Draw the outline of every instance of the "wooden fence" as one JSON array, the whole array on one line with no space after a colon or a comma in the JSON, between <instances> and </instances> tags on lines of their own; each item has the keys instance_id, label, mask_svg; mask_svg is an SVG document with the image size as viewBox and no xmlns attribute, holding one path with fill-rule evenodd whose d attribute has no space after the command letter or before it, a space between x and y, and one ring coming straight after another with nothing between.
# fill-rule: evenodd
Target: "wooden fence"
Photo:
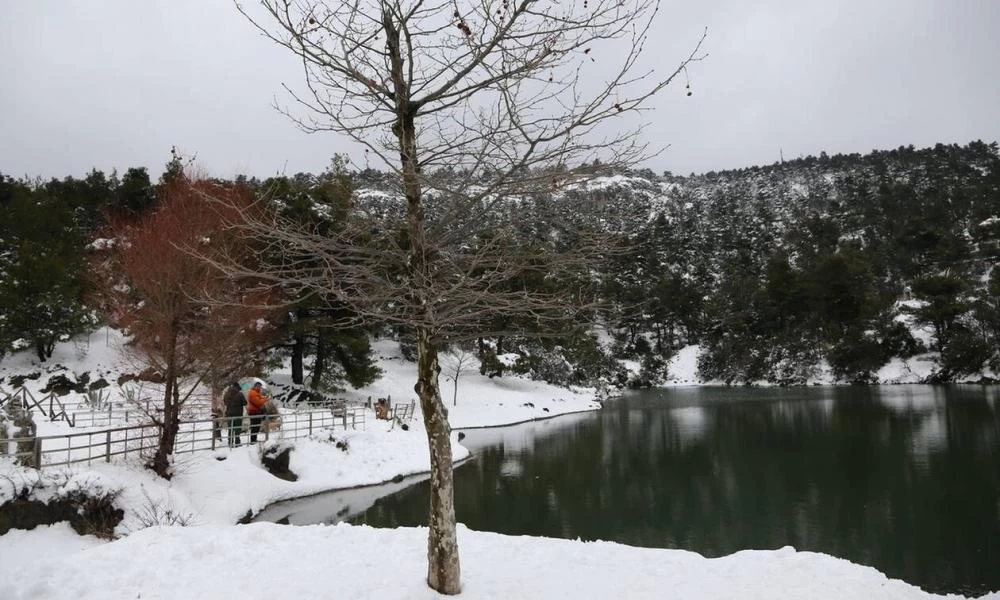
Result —
<instances>
[{"instance_id":1,"label":"wooden fence","mask_svg":"<svg viewBox=\"0 0 1000 600\"><path fill-rule=\"evenodd\" d=\"M123 426L131 423L148 421L150 416L162 412L156 401L146 397L129 400L112 401L109 397L98 397L96 401L88 395L73 393L62 396L53 391L39 398L24 386L13 392L6 392L0 388L0 410L9 402L19 403L24 409L36 411L51 421L64 421L71 427L111 427L115 425ZM207 395L197 394L187 398L181 406L181 417L187 419L193 419L210 414L211 400Z\"/></svg>"},{"instance_id":2,"label":"wooden fence","mask_svg":"<svg viewBox=\"0 0 1000 600\"><path fill-rule=\"evenodd\" d=\"M96 462L110 462L117 457L139 456L148 459L155 453L159 438L159 426L152 424L141 424L59 435L0 440L0 453L12 456L22 464L38 468ZM280 414L281 426L274 430L262 429L258 435L258 442L279 439L291 440L308 437L323 429L365 429L367 413L360 407L341 406L328 410L290 411ZM200 419L181 422L174 446L174 455L204 451L211 451L227 444L228 419ZM249 419L244 417L234 417L242 436L246 435Z\"/></svg>"},{"instance_id":3,"label":"wooden fence","mask_svg":"<svg viewBox=\"0 0 1000 600\"><path fill-rule=\"evenodd\" d=\"M22 387L12 393L7 393L0 391L0 409L4 408L8 403L13 402L19 403L25 410L37 409L52 421L65 420L71 427L75 426L74 414L68 411L59 396L53 392L38 400L27 388Z\"/></svg>"}]
</instances>

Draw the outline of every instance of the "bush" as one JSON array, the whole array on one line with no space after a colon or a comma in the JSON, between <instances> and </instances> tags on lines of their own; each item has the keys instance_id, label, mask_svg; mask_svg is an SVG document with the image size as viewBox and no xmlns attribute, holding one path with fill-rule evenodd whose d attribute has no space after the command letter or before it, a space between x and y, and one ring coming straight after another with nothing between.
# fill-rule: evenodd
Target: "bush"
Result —
<instances>
[{"instance_id":1,"label":"bush","mask_svg":"<svg viewBox=\"0 0 1000 600\"><path fill-rule=\"evenodd\" d=\"M563 355L561 347L556 346L550 349L538 348L528 355L524 356L515 363L515 370L524 370L524 374L529 375L534 379L538 379L554 385L565 386L570 384L573 373L572 367ZM522 368L519 363L523 364Z\"/></svg>"},{"instance_id":2,"label":"bush","mask_svg":"<svg viewBox=\"0 0 1000 600\"><path fill-rule=\"evenodd\" d=\"M619 379L621 375L620 371L624 370L616 360L603 349L595 335L579 332L570 339L564 350L565 359L572 367L569 383L577 385L594 385L601 380L613 382Z\"/></svg>"},{"instance_id":3,"label":"bush","mask_svg":"<svg viewBox=\"0 0 1000 600\"><path fill-rule=\"evenodd\" d=\"M925 353L927 349L921 341L914 338L909 329L903 323L896 321L883 328L882 335L882 344L884 355L887 359L895 356L906 359L919 354Z\"/></svg>"},{"instance_id":4,"label":"bush","mask_svg":"<svg viewBox=\"0 0 1000 600\"><path fill-rule=\"evenodd\" d=\"M667 376L667 360L663 357L655 353L644 355L641 361L640 371L633 379L629 381L629 387L637 388L644 387L653 387L663 382Z\"/></svg>"},{"instance_id":5,"label":"bush","mask_svg":"<svg viewBox=\"0 0 1000 600\"><path fill-rule=\"evenodd\" d=\"M79 535L93 535L107 539L113 539L115 529L124 517L124 511L116 506L122 488L109 488L91 479L82 479L68 472L40 473L31 471L23 473L20 482L9 476L3 476L4 481L11 486L11 494L8 500L0 504L0 536L12 529L33 529L39 525L47 525L66 520Z\"/></svg>"},{"instance_id":6,"label":"bush","mask_svg":"<svg viewBox=\"0 0 1000 600\"><path fill-rule=\"evenodd\" d=\"M480 374L487 376L490 378L499 377L503 375L505 367L500 361L494 349L490 348L486 348L479 356L480 362Z\"/></svg>"},{"instance_id":7,"label":"bush","mask_svg":"<svg viewBox=\"0 0 1000 600\"><path fill-rule=\"evenodd\" d=\"M872 338L855 332L845 336L830 348L827 354L827 359L835 376L839 380L855 383L873 383L875 379L874 373L886 363L889 356L885 350L885 346Z\"/></svg>"},{"instance_id":8,"label":"bush","mask_svg":"<svg viewBox=\"0 0 1000 600\"><path fill-rule=\"evenodd\" d=\"M766 355L763 350L768 346L760 336L748 339L728 334L706 339L706 345L698 360L698 375L704 381L720 380L729 385L735 382L748 383L764 379L767 372Z\"/></svg>"},{"instance_id":9,"label":"bush","mask_svg":"<svg viewBox=\"0 0 1000 600\"><path fill-rule=\"evenodd\" d=\"M967 329L962 328L956 330L949 336L948 341L941 353L942 376L947 379L980 373L985 365L993 356L993 348L986 339Z\"/></svg>"}]
</instances>

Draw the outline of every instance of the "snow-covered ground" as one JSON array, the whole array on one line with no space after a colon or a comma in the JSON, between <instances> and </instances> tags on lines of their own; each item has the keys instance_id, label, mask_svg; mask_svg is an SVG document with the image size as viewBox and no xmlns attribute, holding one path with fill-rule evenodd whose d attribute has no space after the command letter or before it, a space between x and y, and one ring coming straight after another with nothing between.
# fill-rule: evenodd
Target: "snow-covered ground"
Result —
<instances>
[{"instance_id":1,"label":"snow-covered ground","mask_svg":"<svg viewBox=\"0 0 1000 600\"><path fill-rule=\"evenodd\" d=\"M16 574L40 564L47 564L55 558L74 555L86 550L105 544L106 542L94 536L79 536L66 522L51 525L43 525L29 531L15 529L0 537L0 581L9 581ZM3 592L3 584L0 584L0 597L8 598L11 596Z\"/></svg>"},{"instance_id":2,"label":"snow-covered ground","mask_svg":"<svg viewBox=\"0 0 1000 600\"><path fill-rule=\"evenodd\" d=\"M191 523L228 525L275 502L331 490L384 483L398 477L427 472L430 461L418 403L415 417L406 429L367 415L364 431L321 432L309 439L295 440L289 467L300 478L293 482L275 478L262 468L257 446L175 455L176 475L168 482L157 477L134 461L73 466L63 478L86 485L124 489L121 504L126 507L126 516L117 533L126 534L139 528L140 513L154 505L168 507ZM521 378L490 379L479 374L477 363L463 371L458 382L457 405L453 405L454 382L446 380L447 370L441 376L450 409L449 417L454 429L509 424L598 409L593 389L569 390ZM41 366L28 351L5 358L0 365L0 377L42 371L42 377L24 383L38 397L51 372L63 371L76 379L83 372L114 382L121 373L135 372L136 367L125 362L122 336L108 329L86 337L57 345L52 359ZM401 358L397 343L386 340L375 342L384 376L371 386L343 394L358 401L391 395L394 404L415 399L412 387L416 379L415 365ZM36 419L43 436L80 431L62 421L50 422L43 417ZM19 481L33 478L33 471L16 468L9 460L0 461L0 475ZM453 434L453 460L461 461L470 455ZM14 486L0 481L0 502L11 496ZM114 383L107 389L116 400L122 400L122 388ZM279 370L270 377L277 381L290 379L287 372Z\"/></svg>"},{"instance_id":3,"label":"snow-covered ground","mask_svg":"<svg viewBox=\"0 0 1000 600\"><path fill-rule=\"evenodd\" d=\"M257 446L182 456L172 481L159 479L133 461L71 468L61 481L64 487L121 488L125 519L116 531L123 538L110 543L76 535L65 525L44 526L28 532L14 530L0 537L0 598L246 598L437 598L425 585L426 529L376 529L350 525L294 527L258 523L234 527L233 522L274 502L328 490L373 484L428 471L426 439L418 414L407 430L369 417L364 431L324 433L294 443L289 468L300 477L295 483L278 479L262 469ZM914 598L935 597L905 583L889 580L876 570L819 554L791 550L748 551L712 560L681 550L639 549L618 544L505 536L459 529L463 566L463 598L661 598ZM508 424L597 409L592 390L568 390L521 378L483 378L474 364L459 377L457 404L452 406L453 384L442 371L442 387L454 429ZM53 362L76 374L87 371L112 381L122 372L120 336L105 330L86 342L59 344ZM394 403L414 399L415 366L401 358L394 342L380 341L376 347L385 376L371 386L346 394L357 399L391 395ZM697 346L680 351L670 363L672 385L696 385ZM10 497L14 483L35 476L3 459L0 463L1 502ZM24 352L0 362L0 376L43 370ZM148 527L153 508L187 521L188 527ZM470 453L453 438L454 460L466 459ZM45 423L46 434L68 430L66 423ZM27 385L38 391L47 376ZM271 379L280 381L288 375L279 371Z\"/></svg>"},{"instance_id":4,"label":"snow-covered ground","mask_svg":"<svg viewBox=\"0 0 1000 600\"><path fill-rule=\"evenodd\" d=\"M337 598L420 599L442 598L426 587L426 529L416 528L380 529L349 525L295 527L260 523L247 526L168 527L148 529L113 543L72 552L59 561L32 565L0 578L0 597L10 600L69 599L239 598L243 600L279 598ZM777 551L745 551L712 560L688 551L638 548L607 542L586 542L475 532L460 526L458 538L462 562L462 597L468 600L577 598L582 599L628 598L633 599L682 598L686 600L774 599L793 600L913 600L938 597L898 580L890 580L876 570L824 555L785 548Z\"/></svg>"},{"instance_id":5,"label":"snow-covered ground","mask_svg":"<svg viewBox=\"0 0 1000 600\"><path fill-rule=\"evenodd\" d=\"M441 358L442 368L440 379L442 394L449 411L449 421L454 429L507 425L531 420L549 418L557 415L598 409L601 405L594 401L595 390L591 388L567 389L519 377L488 378L479 373L479 363L473 359L472 364L463 368L458 378L457 399L447 354ZM345 393L349 397L362 398L391 396L394 402L415 398L413 387L416 381L416 364L402 359L397 342L381 339L373 344L380 359L379 364L384 371L384 376L370 386Z\"/></svg>"},{"instance_id":6,"label":"snow-covered ground","mask_svg":"<svg viewBox=\"0 0 1000 600\"><path fill-rule=\"evenodd\" d=\"M463 368L458 379L457 396L447 356L443 356L440 382L443 397L449 409L449 421L454 429L504 425L551 417L561 414L599 409L600 405L594 401L595 391L591 388L568 389L514 376L491 379L480 374L478 361L474 359ZM140 384L131 381L119 386L116 382L121 375L137 373L143 369L124 350L125 341L119 332L107 327L94 333L57 344L50 360L40 364L32 352L21 352L0 359L0 391L14 391L9 379L16 375L39 374L37 378L25 380L22 385L39 399L46 395L42 390L54 374L63 373L75 381L86 372L92 382L102 377L111 384L103 390L112 402L125 405L125 388L139 389ZM383 375L378 381L362 389L350 390L338 395L361 402L368 399L390 396L394 404L416 400L413 388L416 381L416 364L403 359L396 341L382 339L373 343ZM72 431L66 423L40 419L38 423L41 435L55 435ZM290 370L284 368L268 375L269 380L285 384L291 383ZM81 394L72 393L62 398L64 405L81 405L87 399ZM158 398L157 385L142 383L142 396ZM196 396L207 399L208 389L196 389ZM133 411L134 416L141 417L141 411ZM419 402L415 408L419 419ZM199 406L207 410L207 403Z\"/></svg>"},{"instance_id":7,"label":"snow-covered ground","mask_svg":"<svg viewBox=\"0 0 1000 600\"><path fill-rule=\"evenodd\" d=\"M875 373L875 380L882 384L913 384L925 382L939 369L939 353L918 354L907 359L893 358ZM697 372L697 362L702 350L699 345L691 345L681 348L668 362L668 378L662 385L666 387L674 387L696 385L725 385L718 381L713 382L701 380ZM835 385L839 384L826 363L818 365L816 374L807 381L808 385ZM954 383L975 383L983 376L999 379L1000 375L986 368L981 374L970 375ZM638 372L638 363L633 362L630 368L634 372ZM765 381L758 381L754 385L765 386L772 385Z\"/></svg>"},{"instance_id":8,"label":"snow-covered ground","mask_svg":"<svg viewBox=\"0 0 1000 600\"><path fill-rule=\"evenodd\" d=\"M667 367L668 376L664 386L675 386L696 385L705 383L699 377L697 373L697 363L698 359L701 354L701 347L697 345L690 345L682 348L669 360Z\"/></svg>"},{"instance_id":9,"label":"snow-covered ground","mask_svg":"<svg viewBox=\"0 0 1000 600\"><path fill-rule=\"evenodd\" d=\"M385 483L400 477L428 472L429 459L418 403L415 417L406 429L367 415L364 431L321 432L311 438L294 442L289 468L299 477L294 483L274 477L261 466L259 447L246 445L238 448L182 455L175 457L175 475L169 482L155 476L135 460L74 466L63 470L45 469L53 482L34 497L44 500L69 488L122 489L118 505L125 509L125 518L116 530L117 535L129 537L149 526L151 513L169 511L173 518L195 526L230 526L249 513L256 513L271 503L330 490ZM517 423L600 408L592 389L570 390L520 378L489 379L478 373L478 363L465 368L459 377L457 397L446 363L441 382L450 408L450 420L454 429ZM12 392L11 376L40 374L22 384L39 399L50 377L62 373L75 381L88 372L91 382L102 377L112 384L104 390L113 402L124 403L125 389L116 383L119 376L142 369L128 360L121 334L107 328L88 336L57 344L52 359L40 364L30 352L21 352L0 360L0 387ZM42 556L50 563L101 541L75 536L68 527L54 526L0 536L1 556L16 555L31 563ZM414 400L415 365L402 359L396 343L385 340L375 343L384 376L369 387L343 394L355 400L391 396L394 403ZM10 499L17 489L39 477L35 471L18 467L9 460L0 459L0 503ZM41 435L57 435L85 429L36 417ZM19 570L18 560L0 560L0 582ZM453 434L453 459L459 462L470 455ZM64 404L83 404L83 394L63 396ZM269 378L279 382L289 380L288 372L280 370ZM86 416L86 405L78 408Z\"/></svg>"}]
</instances>

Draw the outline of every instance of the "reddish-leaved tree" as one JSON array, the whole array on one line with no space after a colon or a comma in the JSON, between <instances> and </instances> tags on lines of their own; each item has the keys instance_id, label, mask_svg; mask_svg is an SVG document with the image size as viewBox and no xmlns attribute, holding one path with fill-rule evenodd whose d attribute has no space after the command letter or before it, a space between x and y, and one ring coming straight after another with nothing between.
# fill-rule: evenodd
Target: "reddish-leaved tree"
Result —
<instances>
[{"instance_id":1,"label":"reddish-leaved tree","mask_svg":"<svg viewBox=\"0 0 1000 600\"><path fill-rule=\"evenodd\" d=\"M99 275L103 308L112 323L126 330L132 339L129 349L146 365L162 375L164 382L162 407L147 416L160 428L159 444L149 466L162 477L171 476L170 460L179 426L180 409L201 383L216 384L255 360L270 331L266 299L245 298L239 283L222 275L203 260L203 255L243 253L247 242L229 233L225 206L248 206L252 196L244 189L179 177L160 188L157 208L137 222L114 222L110 237L113 242L99 245L109 251L101 253L93 271ZM208 196L227 199L226 205L205 201Z\"/></svg>"}]
</instances>

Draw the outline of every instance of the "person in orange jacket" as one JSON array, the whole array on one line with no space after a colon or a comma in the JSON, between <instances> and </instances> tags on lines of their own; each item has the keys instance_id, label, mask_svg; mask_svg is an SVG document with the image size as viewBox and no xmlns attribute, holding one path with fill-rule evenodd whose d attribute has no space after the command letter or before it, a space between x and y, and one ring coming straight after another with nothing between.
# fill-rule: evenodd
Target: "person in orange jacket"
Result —
<instances>
[{"instance_id":1,"label":"person in orange jacket","mask_svg":"<svg viewBox=\"0 0 1000 600\"><path fill-rule=\"evenodd\" d=\"M262 392L262 384L258 380L248 392L247 401L247 410L250 422L250 442L254 444L257 440L257 435L266 416L265 411L265 405L267 401Z\"/></svg>"}]
</instances>

